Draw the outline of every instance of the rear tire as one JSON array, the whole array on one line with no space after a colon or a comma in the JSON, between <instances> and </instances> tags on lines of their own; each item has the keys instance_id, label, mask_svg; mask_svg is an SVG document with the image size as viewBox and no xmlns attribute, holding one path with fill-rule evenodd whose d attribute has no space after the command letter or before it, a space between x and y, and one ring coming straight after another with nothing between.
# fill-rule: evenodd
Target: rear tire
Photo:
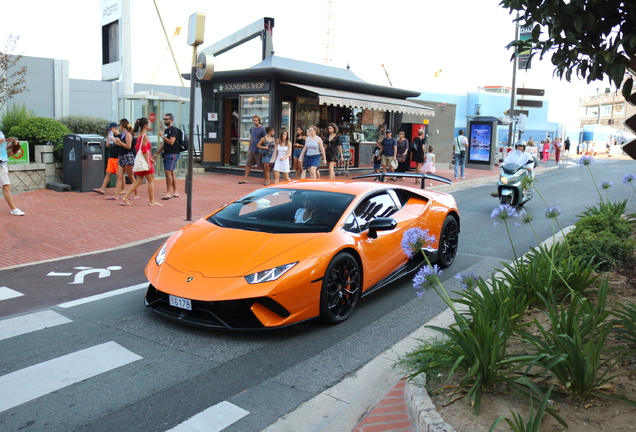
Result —
<instances>
[{"instance_id":1,"label":"rear tire","mask_svg":"<svg viewBox=\"0 0 636 432\"><path fill-rule=\"evenodd\" d=\"M323 281L320 299L320 316L323 321L332 324L337 324L342 322L347 319L355 307L360 297L361 285L361 274L358 262L352 255L346 252L343 252L335 256L330 263L324 276Z\"/></svg>"},{"instance_id":2,"label":"rear tire","mask_svg":"<svg viewBox=\"0 0 636 432\"><path fill-rule=\"evenodd\" d=\"M438 251L438 256L437 263L439 267L444 268L448 267L453 263L457 253L459 233L459 226L457 221L453 216L449 215L446 218L443 224L440 236Z\"/></svg>"}]
</instances>

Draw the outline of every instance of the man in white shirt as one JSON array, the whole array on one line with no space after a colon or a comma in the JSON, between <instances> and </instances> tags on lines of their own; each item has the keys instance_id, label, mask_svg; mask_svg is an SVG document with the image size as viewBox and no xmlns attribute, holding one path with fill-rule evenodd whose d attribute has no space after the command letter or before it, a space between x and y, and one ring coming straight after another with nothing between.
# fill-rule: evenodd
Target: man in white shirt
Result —
<instances>
[{"instance_id":1,"label":"man in white shirt","mask_svg":"<svg viewBox=\"0 0 636 432\"><path fill-rule=\"evenodd\" d=\"M534 165L534 159L532 155L525 152L526 144L523 140L518 140L515 145L515 149L509 152L502 164L503 165L510 163L520 165L527 169L528 171L532 172ZM498 191L496 191L489 194L494 197L498 197L499 195Z\"/></svg>"},{"instance_id":2,"label":"man in white shirt","mask_svg":"<svg viewBox=\"0 0 636 432\"><path fill-rule=\"evenodd\" d=\"M17 147L17 140L11 139L5 139L4 135L0 131L0 184L2 187L3 196L11 210L11 215L19 216L23 216L25 213L15 206L11 193L11 184L9 179L8 162L8 158L14 154L14 150L18 151L19 147Z\"/></svg>"},{"instance_id":3,"label":"man in white shirt","mask_svg":"<svg viewBox=\"0 0 636 432\"><path fill-rule=\"evenodd\" d=\"M504 160L503 164L511 163L516 164L523 166L530 171L534 170L533 169L534 163L534 159L531 154L525 152L526 145L524 141L520 140L515 144L515 150L510 151Z\"/></svg>"}]
</instances>

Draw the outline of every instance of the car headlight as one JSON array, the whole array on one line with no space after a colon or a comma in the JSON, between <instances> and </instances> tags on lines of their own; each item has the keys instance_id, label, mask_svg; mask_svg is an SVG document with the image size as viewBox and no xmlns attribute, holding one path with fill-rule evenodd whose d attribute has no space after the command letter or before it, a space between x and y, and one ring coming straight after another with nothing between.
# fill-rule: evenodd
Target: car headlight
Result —
<instances>
[{"instance_id":1,"label":"car headlight","mask_svg":"<svg viewBox=\"0 0 636 432\"><path fill-rule=\"evenodd\" d=\"M161 246L155 257L155 261L157 265L161 265L165 262L167 247L167 242Z\"/></svg>"},{"instance_id":2,"label":"car headlight","mask_svg":"<svg viewBox=\"0 0 636 432\"><path fill-rule=\"evenodd\" d=\"M261 271L245 276L245 280L250 284L254 284L272 281L276 280L296 265L298 262L292 263Z\"/></svg>"}]
</instances>

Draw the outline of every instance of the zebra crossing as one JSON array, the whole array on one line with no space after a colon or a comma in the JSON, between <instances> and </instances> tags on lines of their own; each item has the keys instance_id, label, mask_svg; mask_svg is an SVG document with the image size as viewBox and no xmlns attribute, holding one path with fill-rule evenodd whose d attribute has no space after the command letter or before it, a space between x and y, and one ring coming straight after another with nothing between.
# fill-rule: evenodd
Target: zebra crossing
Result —
<instances>
[{"instance_id":1,"label":"zebra crossing","mask_svg":"<svg viewBox=\"0 0 636 432\"><path fill-rule=\"evenodd\" d=\"M108 341L71 352L5 374L0 376L0 416L7 411L85 381L144 360L142 356L128 349L121 344L114 341ZM7 343L11 338L26 337L66 326L72 326L74 321L53 310L45 310L29 314L0 320L0 342ZM227 401L223 401L204 410L165 432L219 432L246 416L249 412ZM1 287L0 296L12 294ZM73 303L64 307L74 307ZM122 292L127 292L131 289L123 289ZM85 304L80 301L76 304Z\"/></svg>"}]
</instances>

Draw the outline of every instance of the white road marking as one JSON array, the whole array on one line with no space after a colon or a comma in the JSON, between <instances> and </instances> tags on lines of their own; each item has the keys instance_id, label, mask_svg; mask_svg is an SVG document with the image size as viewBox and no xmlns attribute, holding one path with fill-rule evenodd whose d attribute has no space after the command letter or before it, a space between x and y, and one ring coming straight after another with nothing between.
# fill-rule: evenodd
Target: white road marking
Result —
<instances>
[{"instance_id":1,"label":"white road marking","mask_svg":"<svg viewBox=\"0 0 636 432\"><path fill-rule=\"evenodd\" d=\"M192 417L186 421L166 432L219 432L249 414L249 412L229 402L225 401L213 406Z\"/></svg>"},{"instance_id":2,"label":"white road marking","mask_svg":"<svg viewBox=\"0 0 636 432\"><path fill-rule=\"evenodd\" d=\"M0 321L0 340L7 339L16 336L36 331L55 326L72 322L73 321L53 311L48 310L27 315L20 316L13 318Z\"/></svg>"},{"instance_id":3,"label":"white road marking","mask_svg":"<svg viewBox=\"0 0 636 432\"><path fill-rule=\"evenodd\" d=\"M143 358L111 341L28 367L0 377L0 413L7 410L73 384L136 361Z\"/></svg>"},{"instance_id":4,"label":"white road marking","mask_svg":"<svg viewBox=\"0 0 636 432\"><path fill-rule=\"evenodd\" d=\"M48 273L47 276L71 276L72 274L73 273L61 272L56 272L52 271Z\"/></svg>"},{"instance_id":5,"label":"white road marking","mask_svg":"<svg viewBox=\"0 0 636 432\"><path fill-rule=\"evenodd\" d=\"M133 291L147 288L149 283L140 284L100 294L60 304L58 306L62 308L69 308L91 302L111 297Z\"/></svg>"},{"instance_id":6,"label":"white road marking","mask_svg":"<svg viewBox=\"0 0 636 432\"><path fill-rule=\"evenodd\" d=\"M24 294L17 291L11 289L5 286L4 287L0 287L0 301L9 299L17 297L23 296Z\"/></svg>"}]
</instances>

